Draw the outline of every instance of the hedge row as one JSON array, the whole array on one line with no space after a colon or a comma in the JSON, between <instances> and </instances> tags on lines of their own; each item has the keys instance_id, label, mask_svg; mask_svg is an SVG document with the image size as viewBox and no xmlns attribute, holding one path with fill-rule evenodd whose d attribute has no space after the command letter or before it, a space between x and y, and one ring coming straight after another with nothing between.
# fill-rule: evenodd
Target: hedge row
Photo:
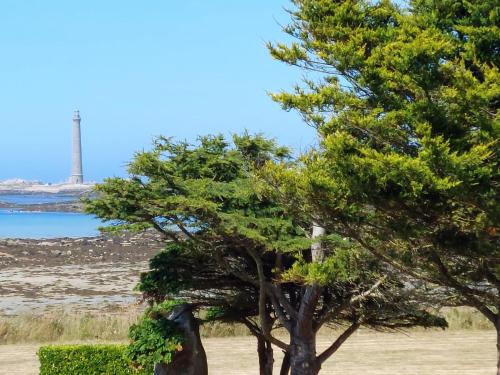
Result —
<instances>
[{"instance_id":1,"label":"hedge row","mask_svg":"<svg viewBox=\"0 0 500 375\"><path fill-rule=\"evenodd\" d=\"M125 354L127 345L61 345L59 346L46 346L40 348L38 354L40 361L40 375L145 375L153 373L153 369L147 369L137 370L132 367L129 360Z\"/></svg>"}]
</instances>

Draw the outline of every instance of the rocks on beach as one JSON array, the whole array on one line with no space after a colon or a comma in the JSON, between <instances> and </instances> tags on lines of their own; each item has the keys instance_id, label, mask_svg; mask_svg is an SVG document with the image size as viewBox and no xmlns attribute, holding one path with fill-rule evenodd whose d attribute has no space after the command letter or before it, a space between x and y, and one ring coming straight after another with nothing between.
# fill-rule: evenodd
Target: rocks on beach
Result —
<instances>
[{"instance_id":1,"label":"rocks on beach","mask_svg":"<svg viewBox=\"0 0 500 375\"><path fill-rule=\"evenodd\" d=\"M125 232L118 234L105 234L95 237L37 239L26 239L12 238L0 239L0 310L0 314L13 315L36 311L42 312L48 309L64 309L69 308L78 310L99 309L108 305L127 305L137 300L139 294L133 290L139 280L140 274L148 269L148 260L165 246L165 242L159 233L153 230L148 230L138 233ZM66 184L56 185L31 184L20 181L13 181L9 183L0 183L0 209L17 211L66 212L79 212L82 208L78 200L81 195L90 190L94 185L74 186ZM39 193L71 196L70 201L58 201L54 198L55 203L21 204L2 202L2 195L35 195ZM28 202L38 201L28 198Z\"/></svg>"},{"instance_id":2,"label":"rocks on beach","mask_svg":"<svg viewBox=\"0 0 500 375\"><path fill-rule=\"evenodd\" d=\"M42 265L84 264L89 262L93 262L97 259L105 259L110 262L127 260L132 261L142 261L148 259L164 246L161 236L153 231L145 231L139 234L126 233L118 235L106 235L90 238L66 238L46 240L14 239L0 239L0 268L10 266L21 267L25 266Z\"/></svg>"},{"instance_id":3,"label":"rocks on beach","mask_svg":"<svg viewBox=\"0 0 500 375\"><path fill-rule=\"evenodd\" d=\"M165 246L165 242L157 232L150 230L138 234L124 233L117 235L106 235L90 238L65 238L45 240L11 239L0 240L0 308L0 314L14 315L29 311L43 312L49 309L63 309L90 310L99 309L109 305L128 305L138 300L139 294L133 290L139 280L140 274L148 269L148 260Z\"/></svg>"},{"instance_id":4,"label":"rocks on beach","mask_svg":"<svg viewBox=\"0 0 500 375\"><path fill-rule=\"evenodd\" d=\"M59 194L63 193L66 194L75 194L87 192L93 189L95 183L76 184L64 183L57 183L53 184L43 183L39 181L29 181L21 179L9 179L11 180L0 181L0 193L5 194L32 194L36 193Z\"/></svg>"}]
</instances>

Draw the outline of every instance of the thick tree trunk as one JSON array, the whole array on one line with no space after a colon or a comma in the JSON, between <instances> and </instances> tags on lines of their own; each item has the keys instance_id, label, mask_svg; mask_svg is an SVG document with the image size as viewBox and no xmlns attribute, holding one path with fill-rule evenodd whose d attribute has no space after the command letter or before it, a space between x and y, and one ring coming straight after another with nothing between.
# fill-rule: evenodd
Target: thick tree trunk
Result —
<instances>
[{"instance_id":1,"label":"thick tree trunk","mask_svg":"<svg viewBox=\"0 0 500 375\"><path fill-rule=\"evenodd\" d=\"M496 327L497 339L497 375L500 375L500 310L497 314L496 322L495 327Z\"/></svg>"},{"instance_id":2,"label":"thick tree trunk","mask_svg":"<svg viewBox=\"0 0 500 375\"><path fill-rule=\"evenodd\" d=\"M258 346L259 367L260 371L260 375L272 375L273 371L274 358L273 357L273 349L271 343L262 336L257 336Z\"/></svg>"},{"instance_id":3,"label":"thick tree trunk","mask_svg":"<svg viewBox=\"0 0 500 375\"><path fill-rule=\"evenodd\" d=\"M291 375L317 375L321 367L320 363L316 357L316 349L315 336L312 331L311 334L305 337L294 334L291 335L290 352L290 357Z\"/></svg>"},{"instance_id":4,"label":"thick tree trunk","mask_svg":"<svg viewBox=\"0 0 500 375\"><path fill-rule=\"evenodd\" d=\"M314 312L321 294L321 287L318 285L312 285L307 287L302 297L300 308L298 312L298 317L292 325L290 332L290 361L291 375L317 375L321 367L321 363L316 356L316 333L313 328L313 318ZM313 263L322 263L325 257L325 252L320 240L311 245L311 255ZM321 238L325 233L325 229L317 223L313 221L311 238Z\"/></svg>"},{"instance_id":5,"label":"thick tree trunk","mask_svg":"<svg viewBox=\"0 0 500 375\"><path fill-rule=\"evenodd\" d=\"M280 371L280 375L288 375L290 371L290 354L288 351L284 351L284 356L281 367Z\"/></svg>"},{"instance_id":6,"label":"thick tree trunk","mask_svg":"<svg viewBox=\"0 0 500 375\"><path fill-rule=\"evenodd\" d=\"M197 320L192 313L193 306L188 304L182 304L175 307L168 318L171 322L175 323L182 333L184 341L182 345L182 350L177 352L172 358L171 362L167 364L163 363L156 364L154 370L154 375L208 375L208 367L206 354L201 341L199 330L199 325Z\"/></svg>"}]
</instances>

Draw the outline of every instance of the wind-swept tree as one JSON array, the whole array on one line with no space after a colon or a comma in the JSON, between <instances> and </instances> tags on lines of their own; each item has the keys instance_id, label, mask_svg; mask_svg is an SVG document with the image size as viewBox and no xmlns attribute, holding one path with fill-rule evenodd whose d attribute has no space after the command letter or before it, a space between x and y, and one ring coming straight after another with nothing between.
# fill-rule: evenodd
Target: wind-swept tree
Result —
<instances>
[{"instance_id":1,"label":"wind-swept tree","mask_svg":"<svg viewBox=\"0 0 500 375\"><path fill-rule=\"evenodd\" d=\"M87 199L86 210L115 223L106 230L140 230L151 227L164 234L166 248L150 260L150 272L142 274L138 287L146 301L152 304L179 298L209 309L206 321L218 321L244 324L257 339L257 349L261 374L272 374L274 358L271 342L261 329L255 317L259 315L259 297L258 287L227 270L224 265L231 264L242 270L255 268L254 261L243 251L227 251L220 245L216 253L224 256L214 257L202 236L204 223L200 218L207 219L214 209L232 207L240 200L248 206L243 209L254 210L251 201L255 196L249 194L249 169L250 164L261 165L271 157L282 159L288 157L288 149L275 147L274 143L259 137L252 138L247 135L235 138L240 142L241 150L230 150L225 140L219 136L201 137L199 147L192 148L185 142L174 142L165 138L156 139L154 151L137 154L130 166L131 179L112 178L97 187L98 199ZM272 316L270 307L266 306L266 318L272 329L276 319ZM286 355L283 367L287 368L288 359ZM268 267L273 268L274 262Z\"/></svg>"},{"instance_id":2,"label":"wind-swept tree","mask_svg":"<svg viewBox=\"0 0 500 375\"><path fill-rule=\"evenodd\" d=\"M287 150L262 137L245 135L235 136L233 147L221 137L203 137L196 146L160 138L152 151L137 154L129 168L131 179L110 179L97 187L98 198L87 202L87 211L109 220L119 220L124 227L142 225L152 226L171 240L164 251L152 260L150 272L143 276L140 287L148 298L159 300L179 297L212 308L212 317L244 322L258 338L264 340L266 352L261 363L261 373L272 374L272 344L286 352L282 373L303 374L317 374L325 361L362 325L382 329L414 326L443 326L445 322L426 312L417 294L368 252L352 241L333 234L310 239L312 217L305 215L289 215L268 193L270 187L260 186L253 174L271 161L292 167ZM323 353L316 354L316 334L325 323L347 327ZM291 335L288 343L272 335L275 327L284 327Z\"/></svg>"},{"instance_id":3,"label":"wind-swept tree","mask_svg":"<svg viewBox=\"0 0 500 375\"><path fill-rule=\"evenodd\" d=\"M499 155L500 51L500 8L497 0L470 1L458 0L414 0L401 7L390 1L348 0L293 0L292 23L284 29L295 39L291 44L269 45L271 54L277 59L310 72L313 79L307 80L293 92L278 93L273 97L287 110L297 110L309 124L317 128L321 138L318 149L304 156L302 172L269 166L267 177L274 183L281 200L289 209L316 215L316 221L328 231L346 236L384 262L414 278L445 289L451 297L443 303L473 306L497 328L500 361L500 323L499 176L498 159Z\"/></svg>"},{"instance_id":4,"label":"wind-swept tree","mask_svg":"<svg viewBox=\"0 0 500 375\"><path fill-rule=\"evenodd\" d=\"M259 315L258 306L258 288L226 271L216 260L197 243L188 238L178 242L171 242L166 245L165 249L150 260L150 270L142 275L137 289L143 293L144 300L152 304L180 298L198 306L206 308L204 322L208 323L216 321L230 324L239 323L245 325L253 336L257 338L257 349L259 360L260 375L272 374L274 361L274 355L271 343L265 336L255 318ZM231 264L239 263L242 268L253 268L253 261L235 254L225 253L225 257ZM270 307L266 306L266 319L274 324L274 319Z\"/></svg>"}]
</instances>

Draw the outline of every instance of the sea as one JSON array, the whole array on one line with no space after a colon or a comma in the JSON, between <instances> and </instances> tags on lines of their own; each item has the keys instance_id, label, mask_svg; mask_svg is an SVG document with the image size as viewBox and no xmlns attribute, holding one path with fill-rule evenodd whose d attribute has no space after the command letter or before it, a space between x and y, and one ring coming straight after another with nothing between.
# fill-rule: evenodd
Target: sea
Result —
<instances>
[{"instance_id":1,"label":"sea","mask_svg":"<svg viewBox=\"0 0 500 375\"><path fill-rule=\"evenodd\" d=\"M0 238L46 239L66 237L74 238L81 237L91 237L99 234L98 228L104 224L94 216L81 213L55 212L30 212L17 209L10 209L7 207L0 209ZM0 202L15 205L25 205L55 203L59 203L75 201L77 197L69 195L49 194L0 194Z\"/></svg>"}]
</instances>

